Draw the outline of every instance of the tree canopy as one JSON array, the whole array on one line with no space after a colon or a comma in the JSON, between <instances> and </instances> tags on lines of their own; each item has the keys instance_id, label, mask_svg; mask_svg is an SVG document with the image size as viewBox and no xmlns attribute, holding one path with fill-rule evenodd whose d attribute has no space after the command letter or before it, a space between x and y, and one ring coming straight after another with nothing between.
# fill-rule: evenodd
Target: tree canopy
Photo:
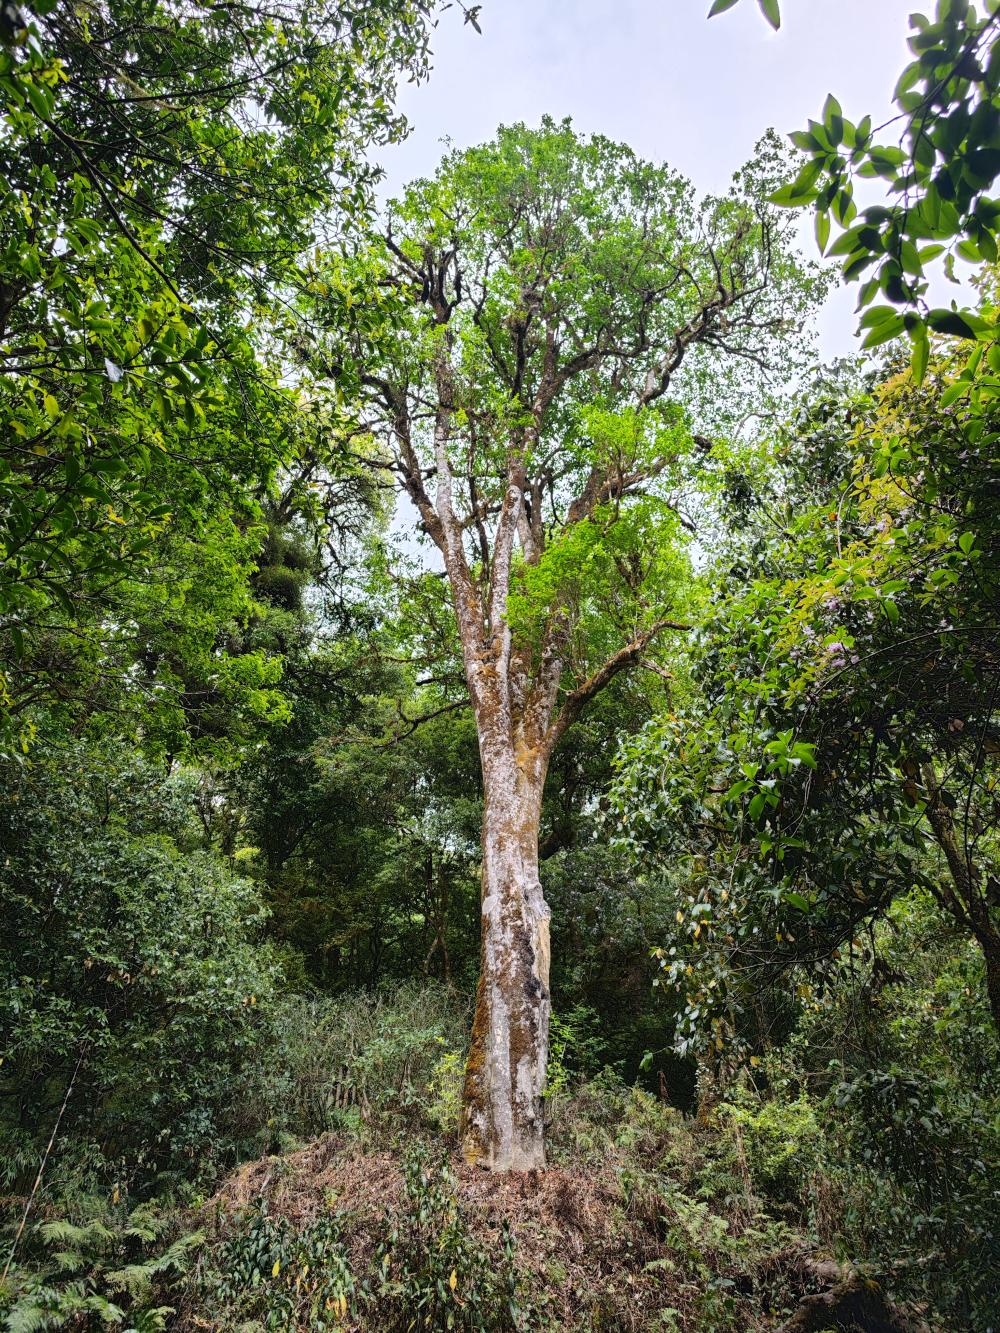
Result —
<instances>
[{"instance_id":1,"label":"tree canopy","mask_svg":"<svg viewBox=\"0 0 1000 1333\"><path fill-rule=\"evenodd\" d=\"M428 11L417 4L309 6L104 6L83 11L59 2L19 14L0 51L2 248L0 252L0 411L3 423L3 556L0 589L5 657L18 665L18 682L5 670L7 705L15 720L52 677L51 635L66 645L85 625L121 619L122 586L149 585L173 560L183 533L216 543L211 564L242 567L254 551L245 534L255 506L287 469L315 466L326 442L281 379L279 344L255 336L255 324L280 309L299 284L303 250L363 218L375 174L363 150L399 135L403 126L391 107L396 79L423 75ZM175 599L184 577L174 568L162 597Z\"/></svg>"}]
</instances>

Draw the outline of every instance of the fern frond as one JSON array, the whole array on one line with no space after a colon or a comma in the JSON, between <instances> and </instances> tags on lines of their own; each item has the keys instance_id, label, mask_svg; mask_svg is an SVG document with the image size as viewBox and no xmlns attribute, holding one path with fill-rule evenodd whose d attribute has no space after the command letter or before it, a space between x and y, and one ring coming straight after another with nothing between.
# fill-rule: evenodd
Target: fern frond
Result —
<instances>
[{"instance_id":1,"label":"fern frond","mask_svg":"<svg viewBox=\"0 0 1000 1333\"><path fill-rule=\"evenodd\" d=\"M133 1317L135 1322L122 1333L160 1333L166 1329L168 1316L175 1313L174 1307L162 1306L150 1310L144 1311Z\"/></svg>"},{"instance_id":2,"label":"fern frond","mask_svg":"<svg viewBox=\"0 0 1000 1333\"><path fill-rule=\"evenodd\" d=\"M125 1312L117 1305L98 1294L94 1294L87 1298L82 1311L83 1312L96 1314L106 1326L114 1326L122 1323L125 1318Z\"/></svg>"},{"instance_id":3,"label":"fern frond","mask_svg":"<svg viewBox=\"0 0 1000 1333\"><path fill-rule=\"evenodd\" d=\"M180 1237L175 1241L159 1256L154 1256L150 1263L152 1273L162 1273L172 1268L180 1272L185 1271L187 1259L189 1251L202 1244L205 1238L204 1230L198 1230Z\"/></svg>"},{"instance_id":4,"label":"fern frond","mask_svg":"<svg viewBox=\"0 0 1000 1333\"><path fill-rule=\"evenodd\" d=\"M148 1294L151 1288L155 1271L149 1263L128 1265L120 1269L106 1273L106 1283L110 1291L125 1291L134 1299L138 1299Z\"/></svg>"},{"instance_id":5,"label":"fern frond","mask_svg":"<svg viewBox=\"0 0 1000 1333\"><path fill-rule=\"evenodd\" d=\"M39 1224L38 1233L46 1243L61 1243L81 1249L89 1239L89 1228L77 1225L65 1219L56 1219Z\"/></svg>"},{"instance_id":6,"label":"fern frond","mask_svg":"<svg viewBox=\"0 0 1000 1333\"><path fill-rule=\"evenodd\" d=\"M58 1299L57 1293L48 1289L41 1289L28 1300L19 1302L6 1316L6 1333L35 1333L50 1326L50 1320L55 1308L47 1303L39 1305L38 1301L50 1296L55 1303Z\"/></svg>"},{"instance_id":7,"label":"fern frond","mask_svg":"<svg viewBox=\"0 0 1000 1333\"><path fill-rule=\"evenodd\" d=\"M85 1262L79 1251L67 1250L59 1250L52 1255L52 1259L64 1270L70 1273L75 1272L85 1266Z\"/></svg>"}]
</instances>

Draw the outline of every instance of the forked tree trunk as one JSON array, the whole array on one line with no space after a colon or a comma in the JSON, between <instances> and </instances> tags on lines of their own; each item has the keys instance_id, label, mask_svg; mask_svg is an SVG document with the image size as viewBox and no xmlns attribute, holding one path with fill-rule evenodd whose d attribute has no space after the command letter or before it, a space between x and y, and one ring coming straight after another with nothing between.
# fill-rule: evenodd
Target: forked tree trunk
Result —
<instances>
[{"instance_id":1,"label":"forked tree trunk","mask_svg":"<svg viewBox=\"0 0 1000 1333\"><path fill-rule=\"evenodd\" d=\"M481 737L484 790L481 967L463 1100L462 1148L466 1161L498 1170L544 1169L543 1114L550 1010L549 975L549 912L538 876L538 835L546 762L536 751L516 754L513 744Z\"/></svg>"},{"instance_id":2,"label":"forked tree trunk","mask_svg":"<svg viewBox=\"0 0 1000 1333\"><path fill-rule=\"evenodd\" d=\"M434 429L437 506L428 497L404 412L394 422L408 491L443 558L456 618L470 703L476 720L484 788L483 860L481 910L481 969L463 1097L462 1144L465 1160L500 1171L544 1169L543 1102L548 1057L550 917L538 876L538 842L542 797L549 755L585 705L619 673L632 667L656 634L673 621L656 620L559 700L565 616L551 615L536 658L529 644L514 648L506 611L516 540L529 563L543 550L539 495L530 516L526 507L523 456L528 437L512 444L508 464L508 483L497 522L491 557L482 518L477 518L484 566L489 571L489 594L471 573L464 547L465 526L455 514L448 449L455 396L449 334L442 337L436 367L438 398ZM582 522L598 502L608 482L603 470L594 470L582 498L571 507L569 523ZM539 421L549 399L535 410ZM440 323L448 322L442 306Z\"/></svg>"}]
</instances>

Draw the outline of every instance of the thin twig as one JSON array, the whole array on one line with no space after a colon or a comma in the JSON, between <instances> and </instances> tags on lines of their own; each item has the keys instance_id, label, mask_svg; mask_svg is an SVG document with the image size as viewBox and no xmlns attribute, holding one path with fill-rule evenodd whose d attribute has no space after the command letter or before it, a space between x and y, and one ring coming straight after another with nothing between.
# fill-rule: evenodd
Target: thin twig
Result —
<instances>
[{"instance_id":1,"label":"thin twig","mask_svg":"<svg viewBox=\"0 0 1000 1333\"><path fill-rule=\"evenodd\" d=\"M9 1255L0 1280L0 1284L5 1282L12 1264L34 1200L41 1183L46 1165L50 1155L79 1070L83 1062L86 1051L86 1044L82 1049L71 1077L31 1191L26 1201L21 1220L14 1238Z\"/></svg>"}]
</instances>

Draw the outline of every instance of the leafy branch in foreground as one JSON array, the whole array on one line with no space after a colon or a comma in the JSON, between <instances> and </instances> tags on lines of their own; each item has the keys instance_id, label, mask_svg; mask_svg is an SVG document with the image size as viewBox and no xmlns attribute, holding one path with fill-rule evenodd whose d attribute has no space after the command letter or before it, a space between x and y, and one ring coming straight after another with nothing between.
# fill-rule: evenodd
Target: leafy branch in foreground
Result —
<instances>
[{"instance_id":1,"label":"leafy branch in foreground","mask_svg":"<svg viewBox=\"0 0 1000 1333\"><path fill-rule=\"evenodd\" d=\"M970 339L993 336L993 326L974 311L927 307L927 265L944 255L945 274L954 282L956 256L973 263L997 261L1000 202L987 194L1000 172L1000 5L990 0L988 15L981 15L974 5L941 0L934 22L919 14L911 15L910 49L916 58L902 73L894 91L898 115L873 131L869 116L856 125L845 118L836 97L827 98L821 121L810 121L806 130L792 133L792 141L811 156L795 180L779 191L774 200L790 207L812 202L816 210L816 236L821 249L827 248L833 220L843 229L828 251L841 259L844 280L861 282L858 307L872 306L862 318L868 348L907 332L913 344L913 361L918 380L927 372L930 332ZM858 211L854 199L855 179L883 179L895 201ZM891 126L902 126L897 145L878 142L874 136ZM880 295L889 303L871 306Z\"/></svg>"},{"instance_id":2,"label":"leafy branch in foreground","mask_svg":"<svg viewBox=\"0 0 1000 1333\"><path fill-rule=\"evenodd\" d=\"M1000 201L989 194L1000 169L1000 1L986 0L985 10L966 0L939 0L933 20L919 13L910 16L912 62L900 73L894 96L898 114L874 129L870 115L855 123L847 119L837 98L828 96L820 119L789 136L809 157L796 178L773 195L774 202L791 207L814 204L818 247L841 261L844 280L861 282L857 309L868 307L861 321L866 347L875 347L905 332L910 337L915 378L922 381L930 356L930 333L975 340L994 337L994 325L969 309L927 306L927 267L942 256L946 276L955 283L955 260L996 263L1000 230ZM855 181L878 178L886 182L889 201L859 211L855 199ZM738 0L717 0L710 14L728 11ZM899 135L895 143L879 141L878 135L890 130ZM834 222L842 233L829 245Z\"/></svg>"}]
</instances>

